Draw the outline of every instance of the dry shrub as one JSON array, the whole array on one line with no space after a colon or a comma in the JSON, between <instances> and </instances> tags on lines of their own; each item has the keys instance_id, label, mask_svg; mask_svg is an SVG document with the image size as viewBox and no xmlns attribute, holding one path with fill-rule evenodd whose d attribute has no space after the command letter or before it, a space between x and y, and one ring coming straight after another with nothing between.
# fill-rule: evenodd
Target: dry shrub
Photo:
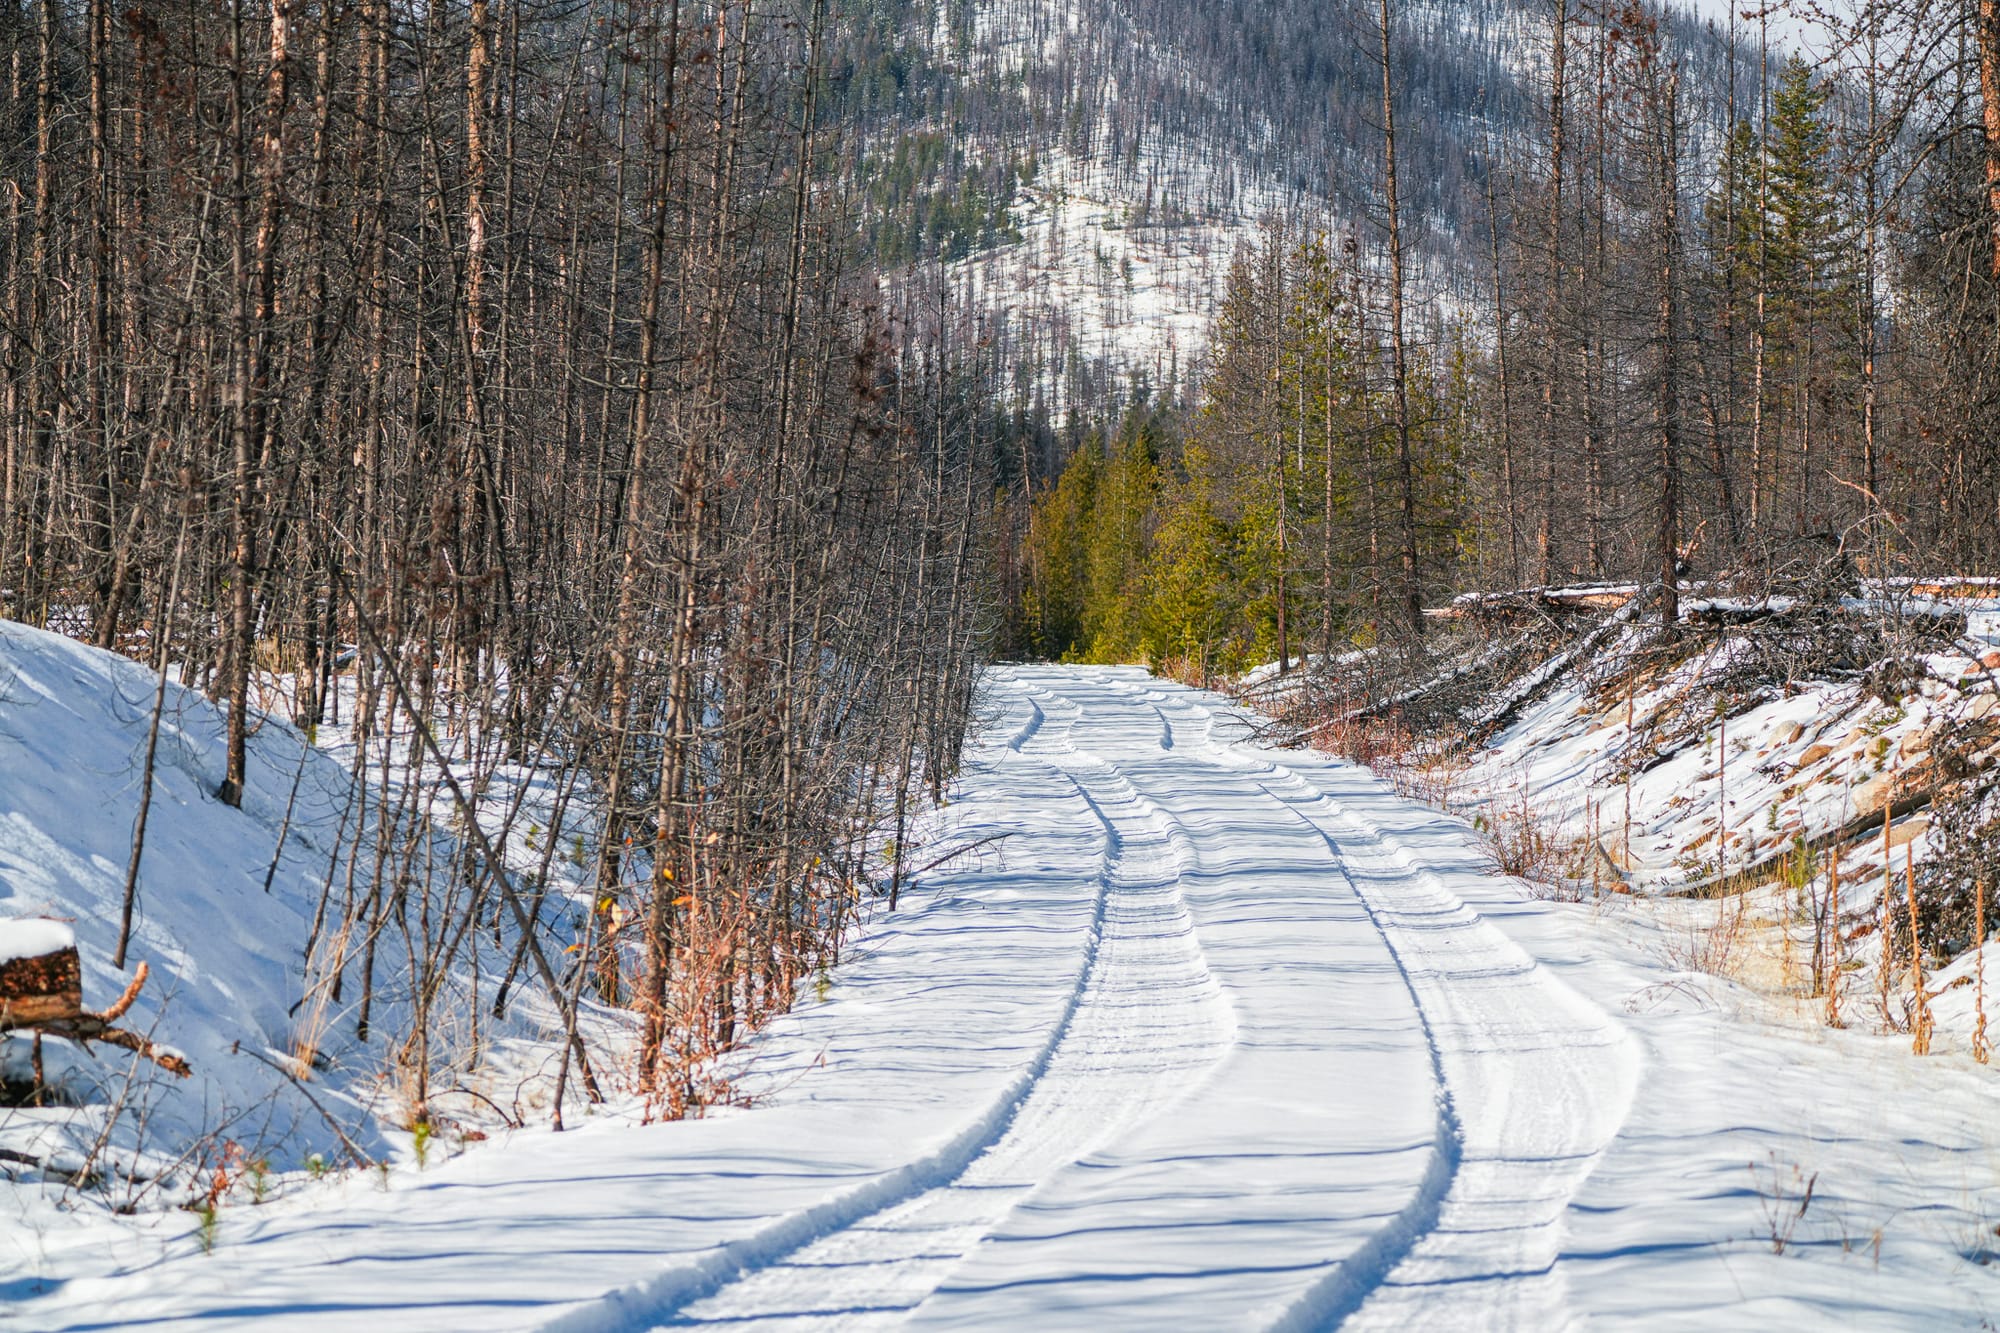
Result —
<instances>
[{"instance_id":1,"label":"dry shrub","mask_svg":"<svg viewBox=\"0 0 2000 1333\"><path fill-rule=\"evenodd\" d=\"M1726 977L1734 975L1739 965L1747 913L1746 900L1740 895L1719 905L1715 921L1705 923L1690 921L1675 935L1668 939L1664 951L1674 970Z\"/></svg>"},{"instance_id":2,"label":"dry shrub","mask_svg":"<svg viewBox=\"0 0 2000 1333\"><path fill-rule=\"evenodd\" d=\"M1579 901L1593 885L1600 883L1591 840L1562 833L1537 814L1527 783L1518 779L1506 793L1497 794L1474 820L1474 826L1482 835L1498 871L1530 882L1538 896L1564 901Z\"/></svg>"},{"instance_id":3,"label":"dry shrub","mask_svg":"<svg viewBox=\"0 0 2000 1333\"><path fill-rule=\"evenodd\" d=\"M1320 747L1387 776L1392 772L1407 766L1418 744L1416 736L1395 717L1370 717L1348 714L1330 718L1314 727L1313 732Z\"/></svg>"},{"instance_id":4,"label":"dry shrub","mask_svg":"<svg viewBox=\"0 0 2000 1333\"><path fill-rule=\"evenodd\" d=\"M1456 750L1438 737L1423 735L1408 727L1399 716L1358 716L1350 712L1301 730L1315 739L1319 747L1372 770L1400 794L1440 809L1453 809L1464 765Z\"/></svg>"},{"instance_id":5,"label":"dry shrub","mask_svg":"<svg viewBox=\"0 0 2000 1333\"><path fill-rule=\"evenodd\" d=\"M1484 836L1497 868L1506 875L1540 881L1557 879L1570 871L1574 849L1564 845L1564 840L1552 836L1526 807L1496 805L1475 819L1475 826Z\"/></svg>"},{"instance_id":6,"label":"dry shrub","mask_svg":"<svg viewBox=\"0 0 2000 1333\"><path fill-rule=\"evenodd\" d=\"M1807 1173L1800 1165L1781 1161L1775 1153L1767 1154L1768 1164L1762 1171L1753 1163L1750 1168L1765 1222L1765 1230L1774 1254L1783 1255L1812 1204L1818 1172Z\"/></svg>"},{"instance_id":7,"label":"dry shrub","mask_svg":"<svg viewBox=\"0 0 2000 1333\"><path fill-rule=\"evenodd\" d=\"M708 1108L738 1102L731 1072L720 1058L735 1045L741 1026L754 1027L760 1008L754 997L754 976L743 966L747 913L742 902L718 894L704 903L683 898L677 916L676 963L668 989L660 1045L652 1070L640 1070L640 1084L648 1089L652 1112L665 1119L697 1118Z\"/></svg>"},{"instance_id":8,"label":"dry shrub","mask_svg":"<svg viewBox=\"0 0 2000 1333\"><path fill-rule=\"evenodd\" d=\"M1216 679L1209 662L1203 657L1183 655L1165 658L1151 666L1155 674L1168 678L1191 688L1210 689L1216 685Z\"/></svg>"},{"instance_id":9,"label":"dry shrub","mask_svg":"<svg viewBox=\"0 0 2000 1333\"><path fill-rule=\"evenodd\" d=\"M1980 788L1968 783L1935 803L1929 830L1929 853L1917 868L1914 895L1916 925L1922 945L1938 960L1955 956L1977 945L1977 888L2000 884L2000 786Z\"/></svg>"},{"instance_id":10,"label":"dry shrub","mask_svg":"<svg viewBox=\"0 0 2000 1333\"><path fill-rule=\"evenodd\" d=\"M343 921L331 934L316 943L305 971L303 997L295 1009L289 1054L297 1067L295 1073L302 1079L310 1079L319 1062L326 1034L331 1025L335 1007L333 998L340 976L348 961L352 921Z\"/></svg>"}]
</instances>

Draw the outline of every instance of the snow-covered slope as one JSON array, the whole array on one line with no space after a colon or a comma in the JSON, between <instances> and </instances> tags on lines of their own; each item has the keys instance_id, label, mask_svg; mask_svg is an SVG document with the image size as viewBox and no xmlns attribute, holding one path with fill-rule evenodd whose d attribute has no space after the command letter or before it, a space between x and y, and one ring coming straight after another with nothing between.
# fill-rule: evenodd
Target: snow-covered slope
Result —
<instances>
[{"instance_id":1,"label":"snow-covered slope","mask_svg":"<svg viewBox=\"0 0 2000 1333\"><path fill-rule=\"evenodd\" d=\"M919 229L916 213L952 200L971 177L983 180L989 203L1004 196L1007 222L949 265L957 291L983 312L982 336L1031 373L1038 395L1059 413L1081 396L1099 408L1139 374L1154 388L1182 387L1204 344L1232 258L1272 220L1287 219L1297 235L1327 233L1343 264L1382 274L1379 30L1374 9L1271 0L1220 7L1193 0L983 0L948 7L888 0L871 10L872 56L904 44L879 73L899 94L862 112L865 178L875 180L915 133L948 142L901 203L913 216L870 220L900 237ZM1532 178L1544 131L1549 8L1519 0L1417 0L1391 9L1403 207L1414 319L1420 327L1487 302L1487 171ZM1687 8L1668 6L1662 29L1689 86L1703 91L1690 133L1712 141L1721 134L1729 41ZM1594 22L1572 9L1573 42L1590 40ZM1754 64L1746 56L1736 79L1747 86Z\"/></svg>"},{"instance_id":2,"label":"snow-covered slope","mask_svg":"<svg viewBox=\"0 0 2000 1333\"><path fill-rule=\"evenodd\" d=\"M0 1107L0 1146L9 1153L0 1182L0 1269L19 1268L76 1221L65 1204L68 1176L87 1169L100 1183L85 1207L160 1209L202 1194L220 1167L249 1195L300 1183L305 1168L408 1157L410 1108L395 1058L411 995L402 933L385 923L379 950L329 938L358 882L346 870L358 856L364 893L384 789L396 792L401 773L370 760L368 785L358 787L352 747L334 728L322 732L323 751L276 718L261 718L248 742L248 776L240 810L216 799L224 768L225 718L209 700L170 681L165 687L127 967L112 967L158 678L141 665L57 635L0 619L0 938L18 935L22 919L67 922L79 946L86 1008L109 1005L144 963L150 978L123 1024L185 1054L193 1074L182 1081L114 1048L47 1043L43 1057L54 1104ZM462 1065L469 1094L441 1096L433 1114L473 1123L492 1118L474 1092L517 1107L544 1093L552 1007L527 992L476 1038L479 1060ZM410 821L397 845L432 848L440 872L453 863L448 836ZM0 1040L10 1086L29 1082L30 1043L19 1035ZM477 942L497 976L511 956L513 933L486 931ZM364 993L373 1001L373 1042L361 1039L356 1018ZM317 938L316 969L303 951ZM439 1053L458 1039L438 1033ZM328 979L344 967L344 989Z\"/></svg>"},{"instance_id":3,"label":"snow-covered slope","mask_svg":"<svg viewBox=\"0 0 2000 1333\"><path fill-rule=\"evenodd\" d=\"M341 1154L336 1134L292 1083L255 1056L289 1066L300 1039L300 946L321 896L350 789L349 774L284 725L268 720L249 741L249 777L240 811L215 799L224 768L224 718L206 699L169 682L166 690L127 969L112 968L156 682L140 665L44 631L0 619L0 918L53 918L73 923L81 956L86 1006L109 1004L143 961L152 974L126 1024L186 1053L194 1072L184 1085L115 1050L84 1057L57 1043L47 1049L49 1073L86 1112L64 1107L0 1111L0 1145L69 1170L85 1166L109 1104L124 1096L135 1103L119 1120L113 1147L145 1179L113 1187L118 1201L151 1194L150 1179L194 1165L183 1153L219 1152L224 1137L281 1171L315 1150L333 1160ZM326 1095L372 1100L375 1089L336 1076ZM342 1105L352 1134L383 1150L367 1118ZM9 1060L25 1064L27 1042L6 1041Z\"/></svg>"},{"instance_id":4,"label":"snow-covered slope","mask_svg":"<svg viewBox=\"0 0 2000 1333\"><path fill-rule=\"evenodd\" d=\"M1729 918L1714 927L1717 969L1850 1023L1905 1029L1913 1021L1909 951L1902 943L1885 967L1881 941L1906 939L1912 884L1931 855L1937 800L1964 780L1987 787L2000 756L2000 698L1992 668L2000 659L1982 645L1937 652L1920 659L1921 674L1889 698L1861 679L1806 679L1757 687L1747 641L1738 638L1647 671L1617 670L1636 642L1607 644L1598 660L1552 676L1552 685L1459 771L1440 776L1451 803L1497 828L1539 824L1553 851L1548 869L1606 889L1664 895L1742 890L1732 908L1689 905L1683 915ZM1973 955L1923 984L1935 1000L1936 1043L1966 1050L1978 1020ZM1986 960L1989 985L2000 986L1999 952ZM1838 957L1813 974L1816 948ZM1839 1005L1828 1009L1824 992L1838 987Z\"/></svg>"}]
</instances>

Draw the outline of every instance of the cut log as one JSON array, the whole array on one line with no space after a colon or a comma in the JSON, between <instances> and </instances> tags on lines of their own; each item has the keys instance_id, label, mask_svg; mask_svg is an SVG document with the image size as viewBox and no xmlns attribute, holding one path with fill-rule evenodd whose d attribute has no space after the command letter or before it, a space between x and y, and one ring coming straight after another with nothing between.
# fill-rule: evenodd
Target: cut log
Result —
<instances>
[{"instance_id":1,"label":"cut log","mask_svg":"<svg viewBox=\"0 0 2000 1333\"><path fill-rule=\"evenodd\" d=\"M82 1015L81 968L73 934L64 923L39 919L0 921L0 1029L73 1020Z\"/></svg>"},{"instance_id":2,"label":"cut log","mask_svg":"<svg viewBox=\"0 0 2000 1333\"><path fill-rule=\"evenodd\" d=\"M82 1008L80 959L68 925L43 919L0 919L0 1032L28 1031L61 1037L80 1044L95 1041L134 1051L180 1077L187 1077L191 1070L183 1056L137 1033L113 1026L134 1003L148 975L148 967L142 961L118 1001L100 1013Z\"/></svg>"}]
</instances>

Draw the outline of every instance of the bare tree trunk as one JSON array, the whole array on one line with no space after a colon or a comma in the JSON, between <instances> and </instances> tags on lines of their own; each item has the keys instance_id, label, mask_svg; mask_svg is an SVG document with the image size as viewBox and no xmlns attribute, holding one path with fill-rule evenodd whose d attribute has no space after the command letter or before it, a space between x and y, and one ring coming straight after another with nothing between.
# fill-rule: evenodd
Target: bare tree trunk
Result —
<instances>
[{"instance_id":1,"label":"bare tree trunk","mask_svg":"<svg viewBox=\"0 0 2000 1333\"><path fill-rule=\"evenodd\" d=\"M176 541L175 554L156 623L154 645L155 695L151 711L141 775L141 790L123 891L119 933L113 956L113 968L121 970L125 967L135 908L137 884L153 792L159 732L162 719L171 652L174 615L180 592L180 572L187 534L185 520Z\"/></svg>"},{"instance_id":2,"label":"bare tree trunk","mask_svg":"<svg viewBox=\"0 0 2000 1333\"><path fill-rule=\"evenodd\" d=\"M1325 306L1322 315L1325 353L1322 360L1324 406L1323 429L1323 518L1321 538L1322 582L1321 643L1323 666L1330 666L1334 657L1335 615L1335 547L1336 479L1335 454L1336 350L1339 344L1338 312L1331 240L1329 235L1327 251L1327 286Z\"/></svg>"},{"instance_id":3,"label":"bare tree trunk","mask_svg":"<svg viewBox=\"0 0 2000 1333\"><path fill-rule=\"evenodd\" d=\"M1984 167L1992 251L1990 274L2000 280L2000 0L1979 0L1976 29L1979 64L1985 161Z\"/></svg>"},{"instance_id":4,"label":"bare tree trunk","mask_svg":"<svg viewBox=\"0 0 2000 1333\"><path fill-rule=\"evenodd\" d=\"M217 794L226 805L241 805L245 780L249 680L254 646L254 602L250 583L255 560L253 404L256 398L257 357L253 302L255 286L249 216L250 195L248 77L243 0L232 0L229 74L228 175L231 209L232 364L229 417L233 467L225 690L229 698L226 745L226 772Z\"/></svg>"},{"instance_id":5,"label":"bare tree trunk","mask_svg":"<svg viewBox=\"0 0 2000 1333\"><path fill-rule=\"evenodd\" d=\"M1539 579L1544 585L1555 582L1558 552L1555 524L1558 442L1559 380L1563 363L1560 329L1563 316L1561 239L1565 162L1567 150L1565 108L1568 24L1568 0L1554 0L1551 34L1550 98L1549 105L1550 160L1548 201L1545 227L1546 269L1541 427L1542 502L1538 535Z\"/></svg>"},{"instance_id":6,"label":"bare tree trunk","mask_svg":"<svg viewBox=\"0 0 2000 1333\"><path fill-rule=\"evenodd\" d=\"M1493 176L1496 169L1489 132L1486 157L1486 194L1491 289L1494 306L1494 327L1502 480L1507 538L1508 578L1509 587L1520 588L1522 576L1511 388L1508 355L1508 313L1501 256L1496 195Z\"/></svg>"},{"instance_id":7,"label":"bare tree trunk","mask_svg":"<svg viewBox=\"0 0 2000 1333\"><path fill-rule=\"evenodd\" d=\"M1723 224L1726 246L1721 261L1723 277L1723 301L1720 317L1724 368L1719 410L1712 405L1710 416L1710 462L1717 479L1719 499L1732 556L1740 556L1743 538L1741 521L1736 506L1733 475L1737 423L1738 387L1736 337L1738 310L1739 256L1736 249L1739 232L1737 174L1743 167L1736 153L1728 153L1724 178L1720 183L1724 211ZM1737 124L1736 69L1736 14L1732 9L1728 26L1726 124L1733 140Z\"/></svg>"},{"instance_id":8,"label":"bare tree trunk","mask_svg":"<svg viewBox=\"0 0 2000 1333\"><path fill-rule=\"evenodd\" d=\"M1399 203L1392 69L1392 37L1390 0L1380 0L1381 105L1383 117L1385 184L1390 270L1389 300L1394 413L1397 450L1398 513L1401 544L1401 603L1411 639L1420 639L1424 629L1416 511L1415 470L1410 413L1404 305L1406 283Z\"/></svg>"},{"instance_id":9,"label":"bare tree trunk","mask_svg":"<svg viewBox=\"0 0 2000 1333\"><path fill-rule=\"evenodd\" d=\"M1750 540L1761 547L1763 523L1769 495L1765 486L1766 420L1765 399L1768 275L1767 243L1769 196L1768 152L1764 149L1768 131L1768 13L1759 11L1759 37L1758 216L1756 227L1756 286L1752 344L1753 365L1752 374L1751 470L1749 506Z\"/></svg>"},{"instance_id":10,"label":"bare tree trunk","mask_svg":"<svg viewBox=\"0 0 2000 1333\"><path fill-rule=\"evenodd\" d=\"M89 108L90 326L85 349L86 436L89 446L89 536L95 586L95 642L106 649L116 644L125 575L116 558L118 470L108 427L107 401L111 334L110 316L113 251L110 181L106 32L109 23L107 0L91 0L85 10Z\"/></svg>"},{"instance_id":11,"label":"bare tree trunk","mask_svg":"<svg viewBox=\"0 0 2000 1333\"><path fill-rule=\"evenodd\" d=\"M1658 207L1660 214L1658 277L1659 285L1657 338L1659 344L1660 378L1656 408L1656 426L1659 450L1660 494L1657 559L1661 588L1661 618L1663 630L1671 634L1679 620L1678 583L1679 537L1680 404L1678 323L1679 245L1678 69L1668 73L1664 93L1658 105Z\"/></svg>"}]
</instances>

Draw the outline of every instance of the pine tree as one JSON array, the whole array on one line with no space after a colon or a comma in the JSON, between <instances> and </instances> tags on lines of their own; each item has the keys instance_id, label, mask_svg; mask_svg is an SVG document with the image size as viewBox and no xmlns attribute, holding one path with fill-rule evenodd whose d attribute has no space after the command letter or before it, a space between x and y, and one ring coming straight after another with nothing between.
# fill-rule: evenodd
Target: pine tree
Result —
<instances>
[{"instance_id":1,"label":"pine tree","mask_svg":"<svg viewBox=\"0 0 2000 1333\"><path fill-rule=\"evenodd\" d=\"M1851 415L1829 401L1851 392L1857 333L1854 322L1853 271L1828 127L1822 118L1829 91L1814 81L1811 69L1797 58L1787 62L1775 97L1765 152L1768 169L1768 207L1762 219L1769 291L1766 334L1773 365L1767 391L1778 396L1765 410L1784 426L1788 451L1796 460L1793 524L1800 534L1822 526L1825 503L1815 504L1813 489L1832 458L1831 426Z\"/></svg>"}]
</instances>

